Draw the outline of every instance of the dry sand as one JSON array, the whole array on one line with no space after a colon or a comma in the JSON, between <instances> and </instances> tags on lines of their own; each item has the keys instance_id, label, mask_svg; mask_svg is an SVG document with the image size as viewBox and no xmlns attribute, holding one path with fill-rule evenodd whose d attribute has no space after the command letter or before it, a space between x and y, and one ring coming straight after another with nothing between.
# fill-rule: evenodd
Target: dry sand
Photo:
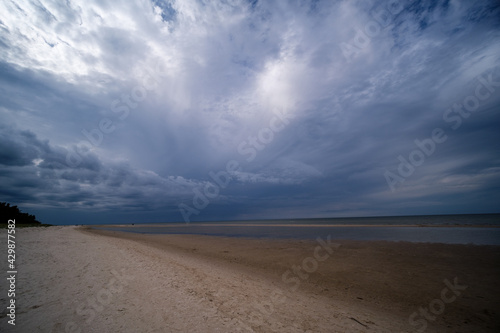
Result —
<instances>
[{"instance_id":1,"label":"dry sand","mask_svg":"<svg viewBox=\"0 0 500 333\"><path fill-rule=\"evenodd\" d=\"M7 324L6 310L8 285L6 279L2 279L0 332L420 332L500 332L500 289L498 282L500 275L500 248L489 246L340 241L332 241L330 253L316 241L278 240L262 240L189 235L146 235L101 231L97 232L75 227L17 229L16 327ZM1 233L1 247L6 254L6 230ZM6 273L8 264L3 259L1 267ZM454 286L455 294L445 282L445 278ZM414 312L413 326L408 320ZM429 311L423 315L417 311Z\"/></svg>"}]
</instances>

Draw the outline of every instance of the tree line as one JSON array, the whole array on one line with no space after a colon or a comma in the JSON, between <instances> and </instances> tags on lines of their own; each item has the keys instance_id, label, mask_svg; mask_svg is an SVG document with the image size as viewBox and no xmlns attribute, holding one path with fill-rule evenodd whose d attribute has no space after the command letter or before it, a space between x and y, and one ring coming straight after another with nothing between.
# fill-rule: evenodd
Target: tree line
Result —
<instances>
[{"instance_id":1,"label":"tree line","mask_svg":"<svg viewBox=\"0 0 500 333\"><path fill-rule=\"evenodd\" d=\"M15 220L16 225L21 224L29 224L38 225L42 226L41 222L37 220L35 215L21 212L16 205L12 206L8 203L4 202L0 202L0 216L2 217L1 224L7 224L8 220Z\"/></svg>"}]
</instances>

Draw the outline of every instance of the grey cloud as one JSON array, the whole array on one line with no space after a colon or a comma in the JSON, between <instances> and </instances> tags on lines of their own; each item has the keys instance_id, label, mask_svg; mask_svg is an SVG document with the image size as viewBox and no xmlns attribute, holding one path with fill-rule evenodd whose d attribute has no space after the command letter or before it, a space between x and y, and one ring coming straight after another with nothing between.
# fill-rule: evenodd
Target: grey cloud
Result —
<instances>
[{"instance_id":1,"label":"grey cloud","mask_svg":"<svg viewBox=\"0 0 500 333\"><path fill-rule=\"evenodd\" d=\"M67 151L60 147L54 147L47 141L42 142L31 132L18 130L11 127L1 126L0 131L2 138L3 152L0 168L2 172L2 183L6 185L2 190L2 194L9 200L20 203L31 202L39 206L55 207L74 207L90 206L101 209L107 209L122 205L141 206L145 209L152 206L175 205L177 196L186 196L197 183L180 177L171 177L163 178L152 172L135 169L126 164L103 164L92 152L81 156L85 159L75 168L69 167L65 162Z\"/></svg>"},{"instance_id":2,"label":"grey cloud","mask_svg":"<svg viewBox=\"0 0 500 333\"><path fill-rule=\"evenodd\" d=\"M86 217L90 210L98 212L101 219L130 216L139 219L142 213L153 221L182 219L177 207L178 203L192 204L194 190L213 182L208 173L224 170L228 161L237 160L241 167L228 184L195 219L402 214L471 211L493 212L498 210L492 198L497 194L499 125L500 88L494 84L490 96L455 129L443 117L448 108L474 94L481 76L492 74L494 82L500 81L499 7L495 1L406 1L396 14L388 12L388 2L344 1L285 2L263 1L154 1L148 2L128 1L119 7L107 2L74 2L64 5L19 4L3 22L0 38L3 44L0 68L0 88L5 97L0 102L1 138L2 198L32 204L56 217L55 207L69 213L73 208ZM429 138L434 128L442 128L448 137L393 193L383 177L386 170L397 173L399 155L407 158L417 147L413 141ZM277 110L293 116L264 148L255 148L256 156L251 162L238 151L238 146L268 127ZM389 14L387 23L349 60L344 57L340 44L350 42L383 9ZM110 119L116 128L110 133L102 133L102 141L94 145L81 131L97 131L101 120ZM67 152L77 153L82 159L74 168L67 166ZM146 76L158 83L155 88L145 89L143 80ZM29 21L22 13L34 10L36 21ZM127 104L124 98L146 94Z\"/></svg>"}]
</instances>

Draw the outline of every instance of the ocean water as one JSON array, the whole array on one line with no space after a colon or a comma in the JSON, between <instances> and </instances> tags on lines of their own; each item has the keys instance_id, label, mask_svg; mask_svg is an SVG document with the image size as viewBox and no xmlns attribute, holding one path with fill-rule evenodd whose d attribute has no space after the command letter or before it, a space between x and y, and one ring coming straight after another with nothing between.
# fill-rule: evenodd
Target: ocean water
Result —
<instances>
[{"instance_id":1,"label":"ocean water","mask_svg":"<svg viewBox=\"0 0 500 333\"><path fill-rule=\"evenodd\" d=\"M97 228L103 229L138 233L159 234L191 234L236 237L269 238L314 239L320 237L325 238L329 236L333 239L402 241L459 244L494 245L500 245L500 214L486 214L482 215L444 215L422 216L350 218L320 219L268 220L209 222L181 223L140 224L128 225L109 225Z\"/></svg>"}]
</instances>

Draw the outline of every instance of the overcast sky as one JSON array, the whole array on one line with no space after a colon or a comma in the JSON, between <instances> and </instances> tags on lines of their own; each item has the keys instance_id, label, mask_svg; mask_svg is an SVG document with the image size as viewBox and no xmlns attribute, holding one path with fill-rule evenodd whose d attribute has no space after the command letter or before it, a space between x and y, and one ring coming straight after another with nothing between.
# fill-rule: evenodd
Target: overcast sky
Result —
<instances>
[{"instance_id":1,"label":"overcast sky","mask_svg":"<svg viewBox=\"0 0 500 333\"><path fill-rule=\"evenodd\" d=\"M335 1L179 0L67 1L30 0L0 2L0 200L16 204L46 223L84 223L153 222L277 218L291 218L500 212L500 9L498 1Z\"/></svg>"}]
</instances>

